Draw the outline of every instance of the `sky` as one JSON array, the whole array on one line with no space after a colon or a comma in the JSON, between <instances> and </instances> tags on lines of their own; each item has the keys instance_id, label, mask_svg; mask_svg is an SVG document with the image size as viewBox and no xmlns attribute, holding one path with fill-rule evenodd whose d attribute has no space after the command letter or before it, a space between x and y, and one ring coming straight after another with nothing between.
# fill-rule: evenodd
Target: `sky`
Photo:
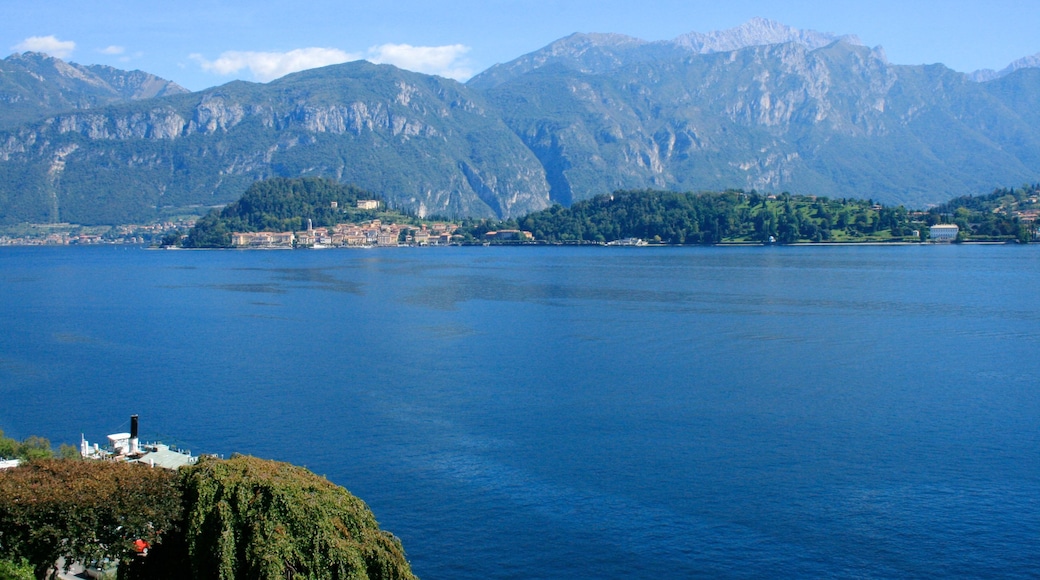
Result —
<instances>
[{"instance_id":1,"label":"sky","mask_svg":"<svg viewBox=\"0 0 1040 580\"><path fill-rule=\"evenodd\" d=\"M181 0L175 3L146 0L0 0L0 45L10 53L34 50L82 64L103 64L126 70L138 69L172 80L193 91L238 79L265 82L297 70L361 59L463 80L497 63L507 62L575 32L615 32L647 40L667 40L692 31L707 32L735 27L756 16L801 28L842 35L855 34L866 46L882 46L892 64L942 64L964 73L984 68L1000 70L1018 58L1040 53L1040 3L1035 0L870 0L811 2L764 0L440 0Z\"/></svg>"}]
</instances>

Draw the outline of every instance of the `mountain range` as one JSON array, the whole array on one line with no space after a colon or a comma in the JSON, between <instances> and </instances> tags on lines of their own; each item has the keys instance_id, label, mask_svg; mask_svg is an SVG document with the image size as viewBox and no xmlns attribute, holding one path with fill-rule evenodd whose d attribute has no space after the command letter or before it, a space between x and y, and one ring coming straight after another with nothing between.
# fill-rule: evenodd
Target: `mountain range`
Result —
<instances>
[{"instance_id":1,"label":"mountain range","mask_svg":"<svg viewBox=\"0 0 1040 580\"><path fill-rule=\"evenodd\" d=\"M0 103L4 104L0 112L0 129L9 129L33 120L70 110L91 109L126 101L134 101L190 92L175 83L141 71L125 71L102 65L85 66L67 62L39 53L28 52L14 55L0 61Z\"/></svg>"},{"instance_id":2,"label":"mountain range","mask_svg":"<svg viewBox=\"0 0 1040 580\"><path fill-rule=\"evenodd\" d=\"M757 18L735 29L653 42L616 34L575 34L475 76L467 84L362 61L296 73L265 84L238 81L194 93L146 73L76 65L34 53L12 55L0 64L0 222L67 221L89 224L141 221L190 207L221 205L237 198L254 180L277 176L326 176L377 192L395 206L421 215L511 217L621 189L718 190L732 188L856 198L920 207L1010 184L1038 180L1040 167L1040 59L1023 59L1002 72L959 73L941 65L911 66L890 64L881 49L863 46L859 39L796 29Z\"/></svg>"}]
</instances>

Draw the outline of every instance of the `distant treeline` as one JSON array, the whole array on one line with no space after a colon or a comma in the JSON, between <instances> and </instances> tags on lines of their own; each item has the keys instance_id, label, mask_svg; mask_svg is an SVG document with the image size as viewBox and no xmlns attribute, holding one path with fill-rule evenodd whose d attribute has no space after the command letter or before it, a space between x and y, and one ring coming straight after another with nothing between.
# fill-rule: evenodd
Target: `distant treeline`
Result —
<instances>
[{"instance_id":1,"label":"distant treeline","mask_svg":"<svg viewBox=\"0 0 1040 580\"><path fill-rule=\"evenodd\" d=\"M902 206L886 207L871 200L820 197L788 194L768 195L755 191L729 190L722 192L675 192L648 190L617 191L574 203L570 208L558 205L510 221L465 219L456 233L464 243L481 243L490 231L517 230L528 232L533 241L547 243L604 243L631 238L672 245L708 245L721 243L886 242L927 240L929 226L942 223L958 224L962 240L1032 241L1034 229L1022 216L1039 209L1040 183L1016 189L998 189L986 196L961 196L927 211L910 212ZM382 218L402 223L415 222L416 218L398 213L357 210L358 199L380 199L374 194L330 180L315 178L278 178L254 183L237 202L201 218L182 244L188 247L228 247L231 232L298 231L306 228L308 219L317 227Z\"/></svg>"},{"instance_id":2,"label":"distant treeline","mask_svg":"<svg viewBox=\"0 0 1040 580\"><path fill-rule=\"evenodd\" d=\"M883 207L869 200L835 199L787 194L769 195L732 190L720 193L684 193L644 190L617 192L578 202L567 208L557 205L517 220L469 223L462 233L477 237L496 229L519 229L530 232L536 240L554 243L603 243L626 238L635 238L662 243L686 245L744 241L786 243L805 241L834 241L901 240L910 238L915 230L904 207Z\"/></svg>"},{"instance_id":3,"label":"distant treeline","mask_svg":"<svg viewBox=\"0 0 1040 580\"><path fill-rule=\"evenodd\" d=\"M24 460L45 459L54 457L55 453L48 439L37 436L30 436L21 441L5 436L3 430L0 428L0 460L5 460L17 459ZM79 451L71 445L61 444L57 454L62 458L79 457Z\"/></svg>"}]
</instances>

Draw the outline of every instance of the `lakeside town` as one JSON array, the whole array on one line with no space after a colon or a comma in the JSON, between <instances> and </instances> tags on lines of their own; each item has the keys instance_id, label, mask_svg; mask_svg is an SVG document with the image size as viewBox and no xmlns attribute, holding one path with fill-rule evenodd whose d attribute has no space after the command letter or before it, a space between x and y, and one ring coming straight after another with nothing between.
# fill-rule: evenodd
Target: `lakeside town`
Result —
<instances>
[{"instance_id":1,"label":"lakeside town","mask_svg":"<svg viewBox=\"0 0 1040 580\"><path fill-rule=\"evenodd\" d=\"M231 236L232 247L243 249L273 249L351 247L442 246L462 243L463 237L455 234L459 224L439 222L417 226L383 222L377 219L357 224L339 224L331 228L308 226L304 231L262 232L233 232ZM196 224L188 219L147 224L133 224L108 227L88 227L71 224L35 224L24 226L24 232L18 235L0 234L0 246L136 245L165 246L174 237L179 239ZM485 233L484 238L490 241L530 241L531 233L518 230L499 230Z\"/></svg>"},{"instance_id":2,"label":"lakeside town","mask_svg":"<svg viewBox=\"0 0 1040 580\"><path fill-rule=\"evenodd\" d=\"M1040 202L1035 193L1022 202L981 211L969 211L965 208L935 215L930 212L886 208L872 202L845 215L828 214L820 199L813 196L794 198L765 195L759 203L772 205L763 216L774 223L755 223L755 232L729 237L719 236L709 243L729 245L789 243L987 243L1026 242L1040 239ZM229 224L221 247L240 249L302 249L538 243L591 244L616 246L675 245L675 239L660 235L639 237L640 231L622 232L615 228L614 237L601 235L594 239L577 235L546 236L545 228L528 220L513 220L509 223L482 222L476 227L445 220L428 222L411 219L394 212L375 213L381 208L381 201L360 198L350 204L351 211L364 212L350 221L314 227L313 220L296 218L292 228L281 231L233 231L234 226ZM147 224L87 226L66 223L12 225L0 228L0 246L132 245L158 247L209 247L184 243L201 218L189 215ZM784 219L802 223L794 226L795 234L784 237L780 223ZM813 233L814 226L804 227L812 219L819 219L821 227L840 229ZM594 227L586 218L569 217L572 223L584 219L585 228ZM840 228L857 231L858 235L841 235ZM792 211L791 200L797 200L803 207ZM328 209L344 212L334 200ZM522 222L536 232L516 228ZM1019 229L1017 233L1006 229L1008 224ZM882 225L888 213L890 223Z\"/></svg>"},{"instance_id":3,"label":"lakeside town","mask_svg":"<svg viewBox=\"0 0 1040 580\"><path fill-rule=\"evenodd\" d=\"M306 249L436 246L462 245L466 242L463 236L456 233L460 226L451 223L439 222L417 226L382 222L378 219L358 224L343 223L332 227L314 227L310 223L304 231L260 232L232 232L231 247L235 249ZM114 226L101 233L97 232L98 228L85 228L69 224L56 224L37 227L41 230L18 236L0 235L0 246L142 245L151 246L174 245L168 243L173 235L179 239L195 225L193 220ZM535 241L531 232L511 229L485 232L482 237L482 243L518 243ZM952 243L957 241L961 229L955 224L939 224L928 227L928 243ZM640 238L625 238L602 244L610 246L647 246L649 242ZM1034 229L1034 239L1040 239L1040 226ZM915 239L919 235L916 230L912 233Z\"/></svg>"},{"instance_id":4,"label":"lakeside town","mask_svg":"<svg viewBox=\"0 0 1040 580\"><path fill-rule=\"evenodd\" d=\"M112 226L85 226L67 223L47 224L26 224L0 231L0 246L57 246L80 245L159 245L166 235L179 235L195 226L195 218L181 218L183 219L161 221L148 224L131 224Z\"/></svg>"},{"instance_id":5,"label":"lakeside town","mask_svg":"<svg viewBox=\"0 0 1040 580\"><path fill-rule=\"evenodd\" d=\"M452 241L452 235L457 228L454 224L438 223L416 227L412 226L404 226L394 223L384 224L378 219L362 224L343 223L332 227L321 227L315 228L309 222L306 230L298 232L289 231L281 232L233 232L231 236L232 248L282 248L305 247L314 248L337 247L396 246L401 244L422 245L449 245Z\"/></svg>"}]
</instances>

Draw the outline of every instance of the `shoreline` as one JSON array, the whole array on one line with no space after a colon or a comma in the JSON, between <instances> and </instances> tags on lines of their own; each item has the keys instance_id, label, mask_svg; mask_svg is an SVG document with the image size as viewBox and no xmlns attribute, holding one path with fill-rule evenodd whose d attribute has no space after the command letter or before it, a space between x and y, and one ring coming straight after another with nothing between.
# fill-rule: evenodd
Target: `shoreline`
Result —
<instances>
[{"instance_id":1,"label":"shoreline","mask_svg":"<svg viewBox=\"0 0 1040 580\"><path fill-rule=\"evenodd\" d=\"M948 242L869 241L817 242L797 242L789 244L750 242L723 242L715 244L691 244L687 245L669 244L651 244L626 246L603 243L571 243L549 242L455 244L430 246L414 245L384 246L341 246L321 248L299 247L234 247L188 248L173 246L158 246L139 244L1 244L0 248L59 248L82 247L113 247L134 248L152 251L162 250L179 251L211 251L215 250L238 251L332 250L365 250L391 248L398 249L465 247L585 247L654 249L655 248L698 248L781 247L787 248L804 247L891 246L927 246L931 247L946 246L994 246L998 245L1017 246L1035 245L1039 242L991 241L970 241Z\"/></svg>"}]
</instances>

